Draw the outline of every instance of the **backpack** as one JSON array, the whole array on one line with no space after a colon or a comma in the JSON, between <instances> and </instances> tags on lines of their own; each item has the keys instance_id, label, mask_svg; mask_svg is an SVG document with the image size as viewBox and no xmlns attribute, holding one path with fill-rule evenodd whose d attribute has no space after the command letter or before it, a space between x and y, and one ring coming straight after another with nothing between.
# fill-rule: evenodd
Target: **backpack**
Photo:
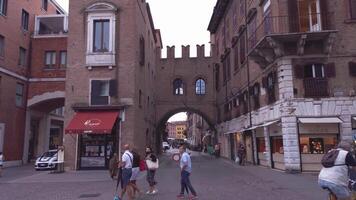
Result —
<instances>
[{"instance_id":1,"label":"backpack","mask_svg":"<svg viewBox=\"0 0 356 200\"><path fill-rule=\"evenodd\" d=\"M334 166L335 166L335 160L337 159L339 152L339 150L335 149L331 149L333 150L328 151L322 158L321 162L322 166L326 168L330 168Z\"/></svg>"}]
</instances>

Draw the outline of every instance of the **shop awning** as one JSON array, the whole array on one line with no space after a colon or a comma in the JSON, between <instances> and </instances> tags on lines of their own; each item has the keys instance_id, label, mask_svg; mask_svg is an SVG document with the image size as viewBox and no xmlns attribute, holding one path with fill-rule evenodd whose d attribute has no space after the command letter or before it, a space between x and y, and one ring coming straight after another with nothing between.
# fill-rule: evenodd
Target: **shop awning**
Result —
<instances>
[{"instance_id":1,"label":"shop awning","mask_svg":"<svg viewBox=\"0 0 356 200\"><path fill-rule=\"evenodd\" d=\"M263 124L263 127L266 127L276 123L280 121L281 120L276 120L268 122L267 122Z\"/></svg>"},{"instance_id":2,"label":"shop awning","mask_svg":"<svg viewBox=\"0 0 356 200\"><path fill-rule=\"evenodd\" d=\"M96 112L92 111L94 112L80 112L76 113L72 120L70 122L65 131L66 134L81 134L85 133L96 134L110 134L117 118L119 114L119 112L118 111L104 112Z\"/></svg>"},{"instance_id":3,"label":"shop awning","mask_svg":"<svg viewBox=\"0 0 356 200\"><path fill-rule=\"evenodd\" d=\"M342 119L341 121L338 117L325 117L323 118L298 118L299 122L305 124L335 124L342 123Z\"/></svg>"}]
</instances>

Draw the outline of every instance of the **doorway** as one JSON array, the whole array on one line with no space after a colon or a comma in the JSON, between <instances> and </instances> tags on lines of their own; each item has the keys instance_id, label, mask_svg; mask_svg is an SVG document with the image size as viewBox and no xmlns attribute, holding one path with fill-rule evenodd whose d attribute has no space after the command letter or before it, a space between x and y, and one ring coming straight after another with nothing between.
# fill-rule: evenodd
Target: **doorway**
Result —
<instances>
[{"instance_id":1,"label":"doorway","mask_svg":"<svg viewBox=\"0 0 356 200\"><path fill-rule=\"evenodd\" d=\"M321 31L322 29L322 22L320 4L320 0L302 0L298 2L299 9L300 31L305 32L312 32Z\"/></svg>"}]
</instances>

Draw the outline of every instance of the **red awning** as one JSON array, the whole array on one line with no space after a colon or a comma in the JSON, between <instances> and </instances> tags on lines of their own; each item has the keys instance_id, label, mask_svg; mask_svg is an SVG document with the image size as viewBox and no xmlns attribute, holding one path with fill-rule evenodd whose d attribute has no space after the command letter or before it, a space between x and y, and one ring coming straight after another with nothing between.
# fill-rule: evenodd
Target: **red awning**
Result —
<instances>
[{"instance_id":1,"label":"red awning","mask_svg":"<svg viewBox=\"0 0 356 200\"><path fill-rule=\"evenodd\" d=\"M114 112L80 112L76 113L72 120L70 122L65 131L66 134L80 134L84 133L95 134L110 134L117 118L119 113L118 111Z\"/></svg>"}]
</instances>

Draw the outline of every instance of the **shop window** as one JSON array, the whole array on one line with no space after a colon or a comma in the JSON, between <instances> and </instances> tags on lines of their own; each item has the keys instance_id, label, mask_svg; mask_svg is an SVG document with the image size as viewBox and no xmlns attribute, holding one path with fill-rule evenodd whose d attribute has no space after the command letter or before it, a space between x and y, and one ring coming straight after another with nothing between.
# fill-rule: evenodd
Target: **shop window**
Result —
<instances>
[{"instance_id":1,"label":"shop window","mask_svg":"<svg viewBox=\"0 0 356 200\"><path fill-rule=\"evenodd\" d=\"M21 47L19 49L19 60L18 62L20 66L25 66L26 64L26 49L25 49Z\"/></svg>"},{"instance_id":2,"label":"shop window","mask_svg":"<svg viewBox=\"0 0 356 200\"><path fill-rule=\"evenodd\" d=\"M54 51L46 51L45 54L45 64L46 68L53 68L56 64L56 52Z\"/></svg>"},{"instance_id":3,"label":"shop window","mask_svg":"<svg viewBox=\"0 0 356 200\"><path fill-rule=\"evenodd\" d=\"M6 15L7 13L7 1L9 0L0 0L0 15Z\"/></svg>"},{"instance_id":4,"label":"shop window","mask_svg":"<svg viewBox=\"0 0 356 200\"><path fill-rule=\"evenodd\" d=\"M29 29L29 13L25 10L23 8L21 18L21 26L23 30L28 31Z\"/></svg>"},{"instance_id":5,"label":"shop window","mask_svg":"<svg viewBox=\"0 0 356 200\"><path fill-rule=\"evenodd\" d=\"M263 153L266 152L265 139L263 138L257 138L258 151L259 153Z\"/></svg>"},{"instance_id":6,"label":"shop window","mask_svg":"<svg viewBox=\"0 0 356 200\"><path fill-rule=\"evenodd\" d=\"M356 0L350 0L350 13L351 19L356 20Z\"/></svg>"},{"instance_id":7,"label":"shop window","mask_svg":"<svg viewBox=\"0 0 356 200\"><path fill-rule=\"evenodd\" d=\"M183 85L183 81L180 79L175 79L173 83L173 91L174 95L183 95L184 93Z\"/></svg>"},{"instance_id":8,"label":"shop window","mask_svg":"<svg viewBox=\"0 0 356 200\"><path fill-rule=\"evenodd\" d=\"M18 83L16 85L16 106L21 107L24 105L24 84Z\"/></svg>"},{"instance_id":9,"label":"shop window","mask_svg":"<svg viewBox=\"0 0 356 200\"><path fill-rule=\"evenodd\" d=\"M61 68L65 68L67 65L67 51L61 51L60 54L60 66Z\"/></svg>"},{"instance_id":10,"label":"shop window","mask_svg":"<svg viewBox=\"0 0 356 200\"><path fill-rule=\"evenodd\" d=\"M326 136L328 135L324 136L300 136L300 149L301 153L306 154L323 154L337 146L337 139L336 135L332 136Z\"/></svg>"},{"instance_id":11,"label":"shop window","mask_svg":"<svg viewBox=\"0 0 356 200\"><path fill-rule=\"evenodd\" d=\"M110 100L110 80L92 80L91 83L91 105L108 105Z\"/></svg>"},{"instance_id":12,"label":"shop window","mask_svg":"<svg viewBox=\"0 0 356 200\"><path fill-rule=\"evenodd\" d=\"M278 153L282 154L284 153L283 144L283 138L281 137L273 137L271 141L272 143L272 153Z\"/></svg>"},{"instance_id":13,"label":"shop window","mask_svg":"<svg viewBox=\"0 0 356 200\"><path fill-rule=\"evenodd\" d=\"M196 94L199 95L205 95L206 91L206 85L204 80L202 79L198 79L196 82Z\"/></svg>"},{"instance_id":14,"label":"shop window","mask_svg":"<svg viewBox=\"0 0 356 200\"><path fill-rule=\"evenodd\" d=\"M0 36L0 57L4 57L5 53L5 39L1 34Z\"/></svg>"}]
</instances>

